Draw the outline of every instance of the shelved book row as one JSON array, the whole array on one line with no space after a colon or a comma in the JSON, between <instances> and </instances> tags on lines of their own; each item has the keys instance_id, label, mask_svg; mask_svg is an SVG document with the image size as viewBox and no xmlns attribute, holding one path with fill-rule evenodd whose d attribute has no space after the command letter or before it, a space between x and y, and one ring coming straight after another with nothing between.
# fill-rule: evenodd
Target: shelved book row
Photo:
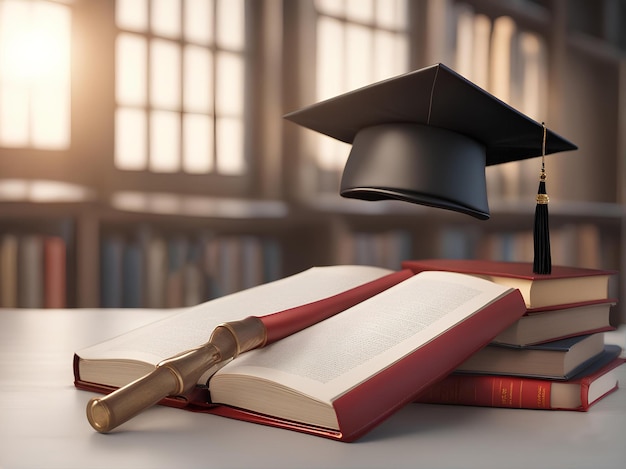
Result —
<instances>
[{"instance_id":1,"label":"shelved book row","mask_svg":"<svg viewBox=\"0 0 626 469\"><path fill-rule=\"evenodd\" d=\"M409 230L396 229L377 232L354 231L343 236L340 241L338 264L347 265L366 265L377 266L395 270L399 269L402 261L411 257L413 246L412 236Z\"/></svg>"},{"instance_id":2,"label":"shelved book row","mask_svg":"<svg viewBox=\"0 0 626 469\"><path fill-rule=\"evenodd\" d=\"M468 358L443 380L430 387L418 397L417 402L427 403L519 408L587 411L593 404L618 388L615 369L626 361L622 356L620 347L605 343L604 333L614 329L610 320L610 310L618 301L608 297L608 280L618 273L607 270L554 266L551 275L534 275L528 263L442 260L406 261L403 266L417 272L428 270L446 270L477 275L503 285L515 286L521 292L526 304L526 313L512 325L497 335L490 344Z\"/></svg>"},{"instance_id":3,"label":"shelved book row","mask_svg":"<svg viewBox=\"0 0 626 469\"><path fill-rule=\"evenodd\" d=\"M67 295L68 247L66 239L62 236L34 233L5 233L0 236L0 308L62 308L67 307Z\"/></svg>"},{"instance_id":4,"label":"shelved book row","mask_svg":"<svg viewBox=\"0 0 626 469\"><path fill-rule=\"evenodd\" d=\"M473 226L448 226L439 233L438 240L438 257L453 259L489 259L511 262L523 262L533 259L533 230L503 231L495 233L484 233ZM340 239L337 260L339 264L372 265L392 269L399 269L403 260L412 258L414 245L413 236L410 229L396 229L380 231L366 231L354 230L343 235ZM569 224L551 228L552 259L555 264L564 265L573 265L596 269L603 265L610 265L610 259L617 259L619 251L618 237L605 236L597 225L584 224Z\"/></svg>"},{"instance_id":5,"label":"shelved book row","mask_svg":"<svg viewBox=\"0 0 626 469\"><path fill-rule=\"evenodd\" d=\"M275 238L249 235L167 235L142 233L137 236L126 236L120 233L108 233L101 238L100 267L100 284L101 306L105 308L137 307L160 308L170 308L196 305L205 301L280 278L282 274L282 254L279 242Z\"/></svg>"},{"instance_id":6,"label":"shelved book row","mask_svg":"<svg viewBox=\"0 0 626 469\"><path fill-rule=\"evenodd\" d=\"M506 231L485 234L470 227L448 227L440 234L439 257L445 258L490 259L513 262L521 262L533 259L533 235L532 230ZM573 265L597 269L604 265L610 264L610 260L619 258L619 241L616 235L613 240L603 234L597 225L584 224L568 224L557 227L550 227L552 259L555 264L564 265Z\"/></svg>"}]
</instances>

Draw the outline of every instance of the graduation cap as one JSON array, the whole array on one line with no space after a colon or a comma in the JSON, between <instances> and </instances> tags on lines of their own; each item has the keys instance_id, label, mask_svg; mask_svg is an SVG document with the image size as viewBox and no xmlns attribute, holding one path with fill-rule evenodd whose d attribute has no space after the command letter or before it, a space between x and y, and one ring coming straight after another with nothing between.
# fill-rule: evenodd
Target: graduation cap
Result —
<instances>
[{"instance_id":1,"label":"graduation cap","mask_svg":"<svg viewBox=\"0 0 626 469\"><path fill-rule=\"evenodd\" d=\"M462 212L480 219L489 219L484 167L564 151L575 150L577 146L549 130L541 124L526 116L442 64L437 64L364 87L287 114L285 118L295 123L353 145L341 179L340 192L343 197L370 200L394 199Z\"/></svg>"}]
</instances>

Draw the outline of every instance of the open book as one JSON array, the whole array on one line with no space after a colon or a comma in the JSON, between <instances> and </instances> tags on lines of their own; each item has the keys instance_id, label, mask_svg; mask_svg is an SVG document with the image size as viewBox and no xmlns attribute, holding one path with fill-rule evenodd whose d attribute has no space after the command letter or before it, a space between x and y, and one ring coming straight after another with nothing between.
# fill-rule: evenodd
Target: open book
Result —
<instances>
[{"instance_id":1,"label":"open book","mask_svg":"<svg viewBox=\"0 0 626 469\"><path fill-rule=\"evenodd\" d=\"M519 291L468 275L445 272L424 272L413 276L345 311L266 347L243 354L224 366L183 399L168 399L163 403L347 441L358 438L415 397L429 385L446 376L469 356L490 342L496 335L521 317L526 309ZM252 315L261 316L325 298L388 274L388 270L362 266L315 267L302 273L179 311L171 317L77 352L74 361L75 385L83 389L106 392L147 374L161 360L206 342L213 328L223 322Z\"/></svg>"}]
</instances>

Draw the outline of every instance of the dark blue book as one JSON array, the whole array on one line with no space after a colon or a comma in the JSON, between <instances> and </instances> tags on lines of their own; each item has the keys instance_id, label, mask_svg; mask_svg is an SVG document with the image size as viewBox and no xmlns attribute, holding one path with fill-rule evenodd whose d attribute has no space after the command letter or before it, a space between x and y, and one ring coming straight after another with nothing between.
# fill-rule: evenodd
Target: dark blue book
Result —
<instances>
[{"instance_id":1,"label":"dark blue book","mask_svg":"<svg viewBox=\"0 0 626 469\"><path fill-rule=\"evenodd\" d=\"M119 236L112 235L103 237L101 244L100 257L100 293L101 299L100 303L102 308L120 308L122 304L123 266L123 260L124 240Z\"/></svg>"},{"instance_id":2,"label":"dark blue book","mask_svg":"<svg viewBox=\"0 0 626 469\"><path fill-rule=\"evenodd\" d=\"M540 344L521 347L512 347L492 344L482 349L473 355L460 366L457 371L466 373L508 375L564 380L569 379L588 366L601 355L604 349L604 335L600 333L584 335Z\"/></svg>"},{"instance_id":3,"label":"dark blue book","mask_svg":"<svg viewBox=\"0 0 626 469\"><path fill-rule=\"evenodd\" d=\"M136 242L131 242L124 247L123 256L123 277L124 281L122 287L122 307L129 308L138 308L143 306L144 261L143 253L140 244Z\"/></svg>"}]
</instances>

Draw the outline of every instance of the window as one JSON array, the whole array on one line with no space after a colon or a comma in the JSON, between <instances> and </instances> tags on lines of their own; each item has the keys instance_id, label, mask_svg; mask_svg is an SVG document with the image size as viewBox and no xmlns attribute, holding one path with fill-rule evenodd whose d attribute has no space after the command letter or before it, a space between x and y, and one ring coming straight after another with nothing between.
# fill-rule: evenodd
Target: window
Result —
<instances>
[{"instance_id":1,"label":"window","mask_svg":"<svg viewBox=\"0 0 626 469\"><path fill-rule=\"evenodd\" d=\"M71 13L68 6L46 1L4 0L0 2L0 146L5 147L51 150L67 149L70 144L70 63Z\"/></svg>"},{"instance_id":2,"label":"window","mask_svg":"<svg viewBox=\"0 0 626 469\"><path fill-rule=\"evenodd\" d=\"M116 6L116 23L119 30L116 42L116 64L115 167L121 170L139 170L162 173L242 175L247 169L244 153L244 57L245 37L243 0L118 0Z\"/></svg>"},{"instance_id":3,"label":"window","mask_svg":"<svg viewBox=\"0 0 626 469\"><path fill-rule=\"evenodd\" d=\"M406 0L317 0L315 4L318 13L317 20L316 97L318 101L336 96L343 93L408 71L409 63L409 47ZM320 169L335 172L343 170L349 151L349 145L324 136L318 136L317 164Z\"/></svg>"}]
</instances>

